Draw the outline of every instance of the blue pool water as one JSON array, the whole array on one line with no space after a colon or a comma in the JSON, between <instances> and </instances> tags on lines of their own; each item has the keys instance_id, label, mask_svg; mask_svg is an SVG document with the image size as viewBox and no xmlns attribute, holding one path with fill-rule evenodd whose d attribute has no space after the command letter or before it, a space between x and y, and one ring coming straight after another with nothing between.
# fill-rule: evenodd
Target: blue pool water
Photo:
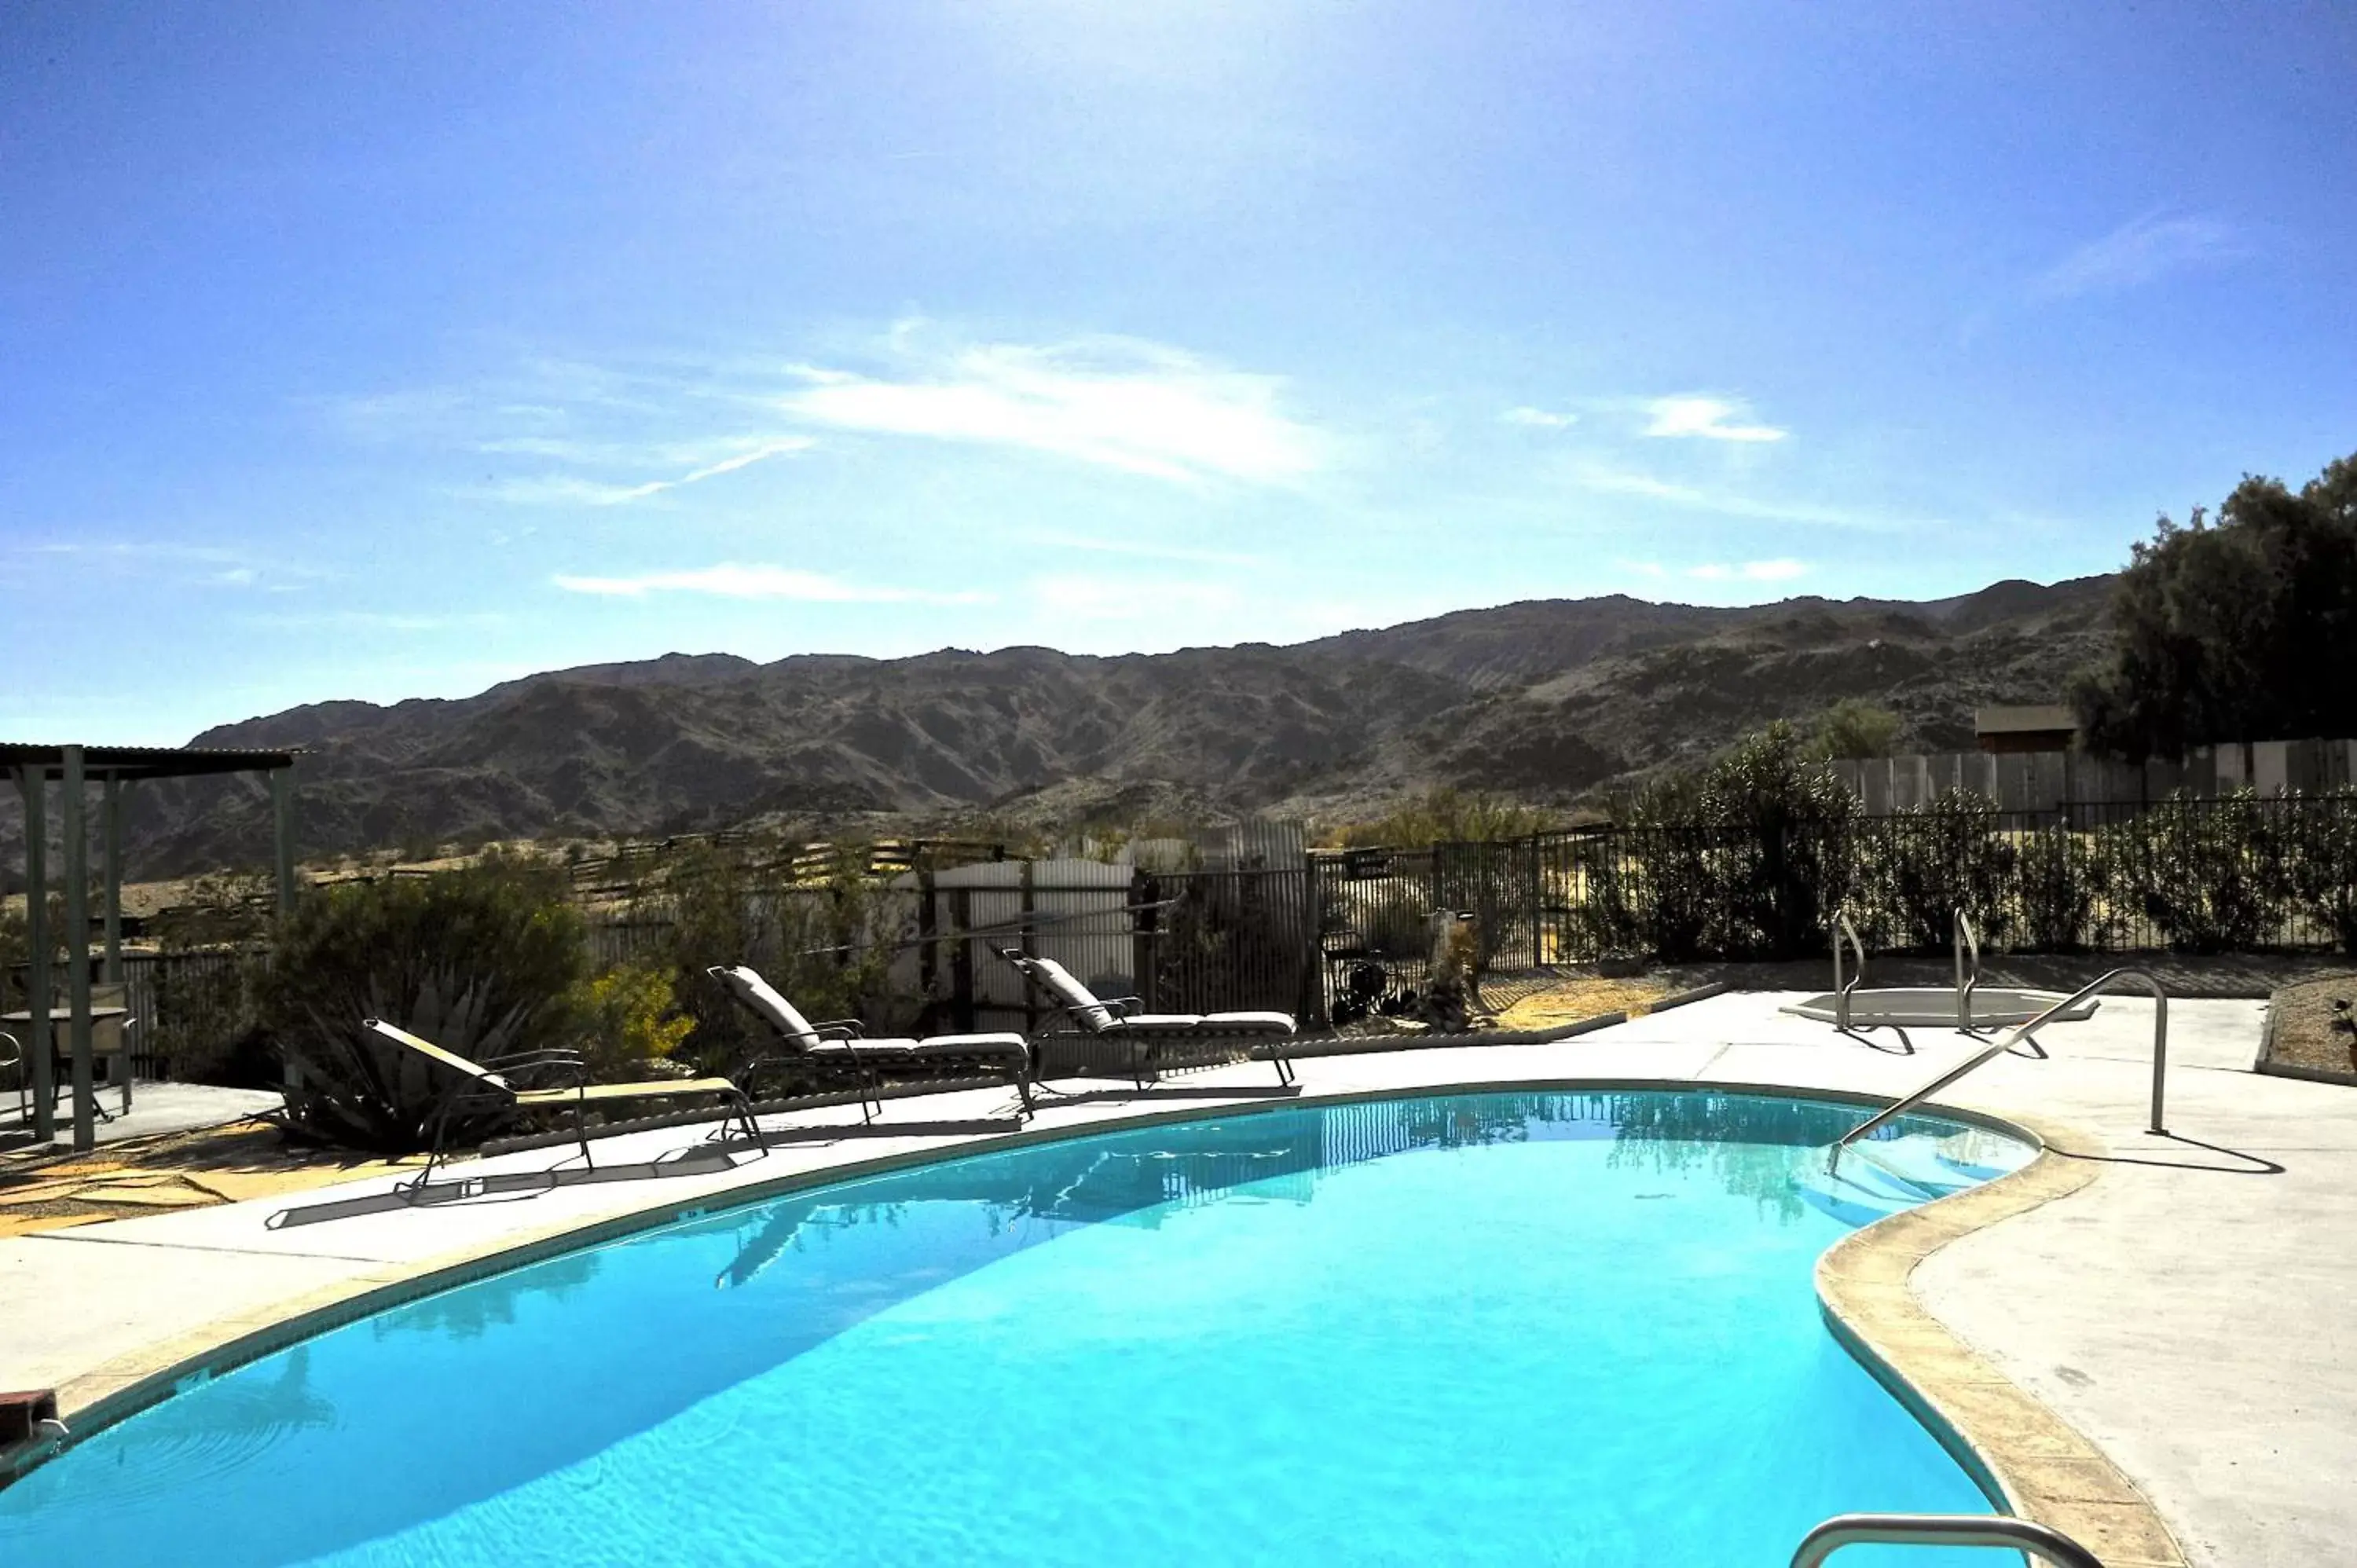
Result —
<instances>
[{"instance_id":1,"label":"blue pool water","mask_svg":"<svg viewBox=\"0 0 2357 1568\"><path fill-rule=\"evenodd\" d=\"M1336 1563L1782 1564L1805 1530L1831 1513L1865 1509L1986 1510L1986 1500L1929 1434L1835 1343L1817 1316L1811 1265L1848 1226L2018 1164L2029 1151L1991 1134L1919 1118L1829 1183L1821 1147L1860 1118L1855 1108L1715 1093L1487 1094L1283 1109L1075 1140L907 1169L673 1225L473 1283L337 1329L200 1384L90 1438L0 1493L0 1562L135 1568L296 1564L584 1568L587 1565Z\"/></svg>"}]
</instances>

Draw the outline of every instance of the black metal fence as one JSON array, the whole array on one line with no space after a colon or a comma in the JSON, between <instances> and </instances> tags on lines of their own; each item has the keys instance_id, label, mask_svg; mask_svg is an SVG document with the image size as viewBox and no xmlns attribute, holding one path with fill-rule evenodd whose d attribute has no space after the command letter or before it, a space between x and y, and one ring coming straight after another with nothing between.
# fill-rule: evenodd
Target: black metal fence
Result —
<instances>
[{"instance_id":1,"label":"black metal fence","mask_svg":"<svg viewBox=\"0 0 2357 1568\"><path fill-rule=\"evenodd\" d=\"M894 950L888 979L900 1011L891 1024L937 1032L1012 1029L1036 1035L1056 1020L993 947L1014 947L1057 959L1103 995L1134 995L1154 1012L1279 1009L1314 1027L1337 1015L1335 1003L1366 979L1401 993L1425 983L1437 913L1470 916L1480 965L1491 975L1617 958L1675 961L1813 958L1825 952L1835 916L1846 912L1870 950L1944 951L1958 908L1973 916L1986 947L2019 951L2357 950L2357 793L2319 796L2231 797L2002 813L1957 796L1891 816L1792 821L1770 828L1594 827L1497 843L1316 853L1292 867L1158 874L1091 863L986 863L876 881L881 916L866 928ZM249 1025L244 955L224 949L124 955L123 991L135 1073L150 1079L213 1071ZM676 929L657 908L589 923L592 963L678 961ZM831 890L789 886L766 891L756 951L712 954L707 961L784 961ZM22 1006L22 965L0 1001Z\"/></svg>"},{"instance_id":2,"label":"black metal fence","mask_svg":"<svg viewBox=\"0 0 2357 1568\"><path fill-rule=\"evenodd\" d=\"M2357 947L2357 794L2179 800L2148 806L2076 804L2050 812L1998 812L1956 798L1892 816L1790 821L1772 827L1596 827L1492 844L1443 845L1415 853L1357 851L1320 856L1326 947L1414 968L1427 950L1430 914L1450 908L1475 918L1482 965L1491 972L1623 957L1684 961L1792 959L1824 951L1835 915L1846 912L1870 950L1944 951L1957 909L1972 916L1986 945L2022 951L2232 951Z\"/></svg>"}]
</instances>

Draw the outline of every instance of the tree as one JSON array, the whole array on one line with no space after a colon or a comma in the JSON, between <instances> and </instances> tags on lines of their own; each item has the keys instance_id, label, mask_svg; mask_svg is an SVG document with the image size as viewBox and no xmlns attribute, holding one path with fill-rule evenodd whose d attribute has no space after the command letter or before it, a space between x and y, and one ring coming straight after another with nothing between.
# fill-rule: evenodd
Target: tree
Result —
<instances>
[{"instance_id":1,"label":"tree","mask_svg":"<svg viewBox=\"0 0 2357 1568\"><path fill-rule=\"evenodd\" d=\"M1823 712L1813 724L1810 748L1815 756L1829 759L1875 758L1891 756L1901 725L1898 714L1860 698L1843 698Z\"/></svg>"},{"instance_id":2,"label":"tree","mask_svg":"<svg viewBox=\"0 0 2357 1568\"><path fill-rule=\"evenodd\" d=\"M2163 515L2153 540L2138 542L2116 589L2113 651L2074 682L2072 694L2090 745L2133 757L2176 757L2198 744L2357 735L2357 455L2334 462L2296 493L2276 479L2247 477L2221 505L2214 522L2198 507L2183 527Z\"/></svg>"}]
</instances>

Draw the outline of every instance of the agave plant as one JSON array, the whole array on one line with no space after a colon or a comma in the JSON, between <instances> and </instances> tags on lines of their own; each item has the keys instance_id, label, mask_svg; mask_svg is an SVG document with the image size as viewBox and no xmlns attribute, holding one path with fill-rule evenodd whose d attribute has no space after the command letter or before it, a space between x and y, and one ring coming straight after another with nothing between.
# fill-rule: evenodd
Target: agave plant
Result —
<instances>
[{"instance_id":1,"label":"agave plant","mask_svg":"<svg viewBox=\"0 0 2357 1568\"><path fill-rule=\"evenodd\" d=\"M256 983L256 1014L288 1069L286 1116L290 1130L331 1143L384 1152L403 1152L425 1146L430 1117L449 1079L410 1053L361 1036L361 1020L381 1017L472 1060L572 1043L576 991L586 963L582 927L551 874L533 863L493 857L472 868L438 876L347 885L312 894L281 931ZM448 1129L454 1142L492 1131L492 1118Z\"/></svg>"}]
</instances>

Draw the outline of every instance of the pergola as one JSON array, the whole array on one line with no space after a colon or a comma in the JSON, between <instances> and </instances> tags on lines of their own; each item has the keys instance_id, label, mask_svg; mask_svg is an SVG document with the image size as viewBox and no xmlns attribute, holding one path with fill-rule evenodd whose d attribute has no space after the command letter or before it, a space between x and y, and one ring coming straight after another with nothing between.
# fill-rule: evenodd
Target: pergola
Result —
<instances>
[{"instance_id":1,"label":"pergola","mask_svg":"<svg viewBox=\"0 0 2357 1568\"><path fill-rule=\"evenodd\" d=\"M89 912L88 789L94 781L102 786L104 946L102 980L111 984L122 981L121 910L123 819L130 787L141 780L260 772L268 778L274 808L275 900L282 918L292 909L294 893L292 768L297 752L0 743L0 768L12 777L24 801L28 951L27 992L33 1025L25 1064L34 1093L34 1131L43 1142L56 1135L52 1068L53 1009L47 923L48 783L60 782L68 991L66 1013L73 1087L73 1143L77 1151L93 1148L96 1095L93 1081Z\"/></svg>"}]
</instances>

